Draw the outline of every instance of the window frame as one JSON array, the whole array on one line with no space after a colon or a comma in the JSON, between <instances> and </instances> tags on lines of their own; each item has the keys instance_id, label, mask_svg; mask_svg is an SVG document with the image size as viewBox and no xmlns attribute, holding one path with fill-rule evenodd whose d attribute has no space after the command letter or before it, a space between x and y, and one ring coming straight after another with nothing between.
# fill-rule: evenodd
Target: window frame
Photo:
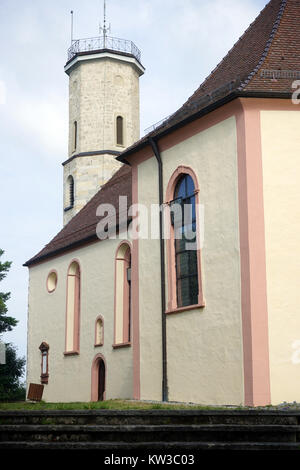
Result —
<instances>
[{"instance_id":1,"label":"window frame","mask_svg":"<svg viewBox=\"0 0 300 470\"><path fill-rule=\"evenodd\" d=\"M73 123L73 151L74 153L77 149L78 139L78 123L76 119Z\"/></svg>"},{"instance_id":2,"label":"window frame","mask_svg":"<svg viewBox=\"0 0 300 470\"><path fill-rule=\"evenodd\" d=\"M66 304L65 327L65 349L64 356L78 355L80 348L80 321L81 299L81 267L78 259L73 259L68 266L66 284ZM68 316L69 286L69 277L75 277L74 294L73 326L73 336L72 349L68 350ZM75 274L70 274L71 265L75 263L77 264L77 268Z\"/></svg>"},{"instance_id":3,"label":"window frame","mask_svg":"<svg viewBox=\"0 0 300 470\"><path fill-rule=\"evenodd\" d=\"M132 286L131 281L128 280L128 268L132 269L132 249L131 244L124 239L119 245L116 251L115 262L114 298L114 340L113 347L114 349L126 347L131 347L132 331ZM117 308L118 294L117 290L118 276L118 263L123 262L123 276L122 317L123 327L122 342L117 342L117 319L118 315ZM119 253L124 245L126 247L123 255ZM125 329L127 324L129 330ZM127 281L128 286L125 285Z\"/></svg>"},{"instance_id":4,"label":"window frame","mask_svg":"<svg viewBox=\"0 0 300 470\"><path fill-rule=\"evenodd\" d=\"M104 345L104 319L102 315L100 315L96 318L95 323L95 334L94 343L94 347L100 347ZM98 322L101 321L102 323L102 335L101 342L98 342Z\"/></svg>"},{"instance_id":5,"label":"window frame","mask_svg":"<svg viewBox=\"0 0 300 470\"><path fill-rule=\"evenodd\" d=\"M68 176L66 182L66 187L65 192L66 190L65 199L67 199L68 204L64 209L65 212L73 208L74 208L75 196L75 185L74 178L71 174L69 175Z\"/></svg>"},{"instance_id":6,"label":"window frame","mask_svg":"<svg viewBox=\"0 0 300 470\"><path fill-rule=\"evenodd\" d=\"M201 260L200 234L199 193L200 192L197 178L195 173L191 167L180 165L173 173L167 185L165 206L167 210L165 212L165 222L169 231L166 244L167 246L167 262L168 296L167 307L166 314L170 314L205 307L205 303L203 294ZM182 307L178 305L177 294L177 280L176 263L175 242L174 227L171 222L171 204L175 198L175 190L178 182L185 175L191 176L194 184L194 189L196 212L196 225L197 247L197 262L198 284L198 301L196 304Z\"/></svg>"},{"instance_id":7,"label":"window frame","mask_svg":"<svg viewBox=\"0 0 300 470\"><path fill-rule=\"evenodd\" d=\"M125 120L123 116L120 114L119 113L116 117L116 122L115 120L116 126L116 146L123 147L125 147L125 133L124 124ZM118 123L121 118L121 143L118 139L119 135L119 127Z\"/></svg>"}]
</instances>

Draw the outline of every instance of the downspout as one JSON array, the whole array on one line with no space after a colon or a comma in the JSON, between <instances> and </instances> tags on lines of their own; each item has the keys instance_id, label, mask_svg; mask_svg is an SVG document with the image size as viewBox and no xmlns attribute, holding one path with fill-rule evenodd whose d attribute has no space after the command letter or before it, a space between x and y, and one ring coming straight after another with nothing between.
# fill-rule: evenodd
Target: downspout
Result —
<instances>
[{"instance_id":1,"label":"downspout","mask_svg":"<svg viewBox=\"0 0 300 470\"><path fill-rule=\"evenodd\" d=\"M157 161L158 165L159 187L159 201L160 211L159 215L160 237L160 259L161 281L161 305L162 335L162 401L168 401L168 394L167 371L167 347L166 324L166 309L165 282L166 278L165 273L165 243L164 243L163 204L164 199L163 194L163 166L161 156L156 142L151 136L148 140L151 146Z\"/></svg>"}]
</instances>

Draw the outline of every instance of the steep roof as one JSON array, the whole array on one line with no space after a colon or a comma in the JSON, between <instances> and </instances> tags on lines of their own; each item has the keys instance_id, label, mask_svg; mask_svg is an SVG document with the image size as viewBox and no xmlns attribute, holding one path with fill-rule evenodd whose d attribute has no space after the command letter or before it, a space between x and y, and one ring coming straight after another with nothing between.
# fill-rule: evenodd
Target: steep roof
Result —
<instances>
[{"instance_id":1,"label":"steep roof","mask_svg":"<svg viewBox=\"0 0 300 470\"><path fill-rule=\"evenodd\" d=\"M150 137L157 138L169 132L215 107L220 106L227 100L240 96L259 96L290 97L292 90L292 82L300 77L300 56L298 47L300 43L300 0L271 0L225 57L181 108L154 130L127 149L117 159L125 162L128 155L147 145ZM94 197L61 231L48 245L34 257L26 263L27 266L71 248L75 247L90 240L96 240L96 226L100 219L96 215L96 209L100 203L110 203L118 207L118 195L124 195L128 197L128 204L131 205L131 169L124 165Z\"/></svg>"},{"instance_id":2,"label":"steep roof","mask_svg":"<svg viewBox=\"0 0 300 470\"><path fill-rule=\"evenodd\" d=\"M124 164L102 188L70 221L41 251L24 264L29 266L49 257L60 253L64 251L75 247L82 243L97 240L96 227L101 218L96 215L96 210L100 204L111 204L116 208L117 216L119 215L119 195L128 197L128 208L131 204L131 186L131 168Z\"/></svg>"},{"instance_id":3,"label":"steep roof","mask_svg":"<svg viewBox=\"0 0 300 470\"><path fill-rule=\"evenodd\" d=\"M300 78L300 56L299 52L300 36L300 0L271 0L224 58L204 81L183 106L161 124L144 137L123 152L117 159L125 162L126 156L148 143L148 139L163 135L179 125L183 125L185 121L214 105L221 104L227 99L239 96L261 96L265 93L289 97L292 92L292 83L295 79Z\"/></svg>"}]
</instances>

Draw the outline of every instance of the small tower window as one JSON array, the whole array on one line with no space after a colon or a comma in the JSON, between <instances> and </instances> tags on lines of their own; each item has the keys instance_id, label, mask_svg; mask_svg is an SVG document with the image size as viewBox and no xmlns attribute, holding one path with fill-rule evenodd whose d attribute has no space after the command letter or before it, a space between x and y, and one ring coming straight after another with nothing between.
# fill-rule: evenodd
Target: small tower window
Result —
<instances>
[{"instance_id":1,"label":"small tower window","mask_svg":"<svg viewBox=\"0 0 300 470\"><path fill-rule=\"evenodd\" d=\"M77 121L74 121L73 137L73 142L74 152L77 148Z\"/></svg>"},{"instance_id":2,"label":"small tower window","mask_svg":"<svg viewBox=\"0 0 300 470\"><path fill-rule=\"evenodd\" d=\"M65 205L66 209L65 210L72 208L74 205L74 180L72 176L70 174L67 179L66 192L66 201Z\"/></svg>"},{"instance_id":3,"label":"small tower window","mask_svg":"<svg viewBox=\"0 0 300 470\"><path fill-rule=\"evenodd\" d=\"M116 120L116 129L117 141L117 145L124 145L124 135L123 122L124 120L122 116L118 116Z\"/></svg>"}]
</instances>

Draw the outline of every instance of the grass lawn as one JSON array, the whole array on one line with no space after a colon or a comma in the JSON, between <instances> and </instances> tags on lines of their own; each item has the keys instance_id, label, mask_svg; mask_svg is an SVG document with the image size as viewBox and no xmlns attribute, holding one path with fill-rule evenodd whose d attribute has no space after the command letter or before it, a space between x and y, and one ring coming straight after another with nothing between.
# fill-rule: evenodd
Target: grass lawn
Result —
<instances>
[{"instance_id":1,"label":"grass lawn","mask_svg":"<svg viewBox=\"0 0 300 470\"><path fill-rule=\"evenodd\" d=\"M204 410L223 409L220 407L212 407L196 405L182 404L173 403L167 404L146 402L119 400L107 400L109 401L95 402L60 403L49 403L41 402L37 403L27 402L20 402L10 403L0 402L0 411L7 410L86 410L93 409L124 410L152 410L159 409L163 410L182 409L200 409Z\"/></svg>"}]
</instances>

